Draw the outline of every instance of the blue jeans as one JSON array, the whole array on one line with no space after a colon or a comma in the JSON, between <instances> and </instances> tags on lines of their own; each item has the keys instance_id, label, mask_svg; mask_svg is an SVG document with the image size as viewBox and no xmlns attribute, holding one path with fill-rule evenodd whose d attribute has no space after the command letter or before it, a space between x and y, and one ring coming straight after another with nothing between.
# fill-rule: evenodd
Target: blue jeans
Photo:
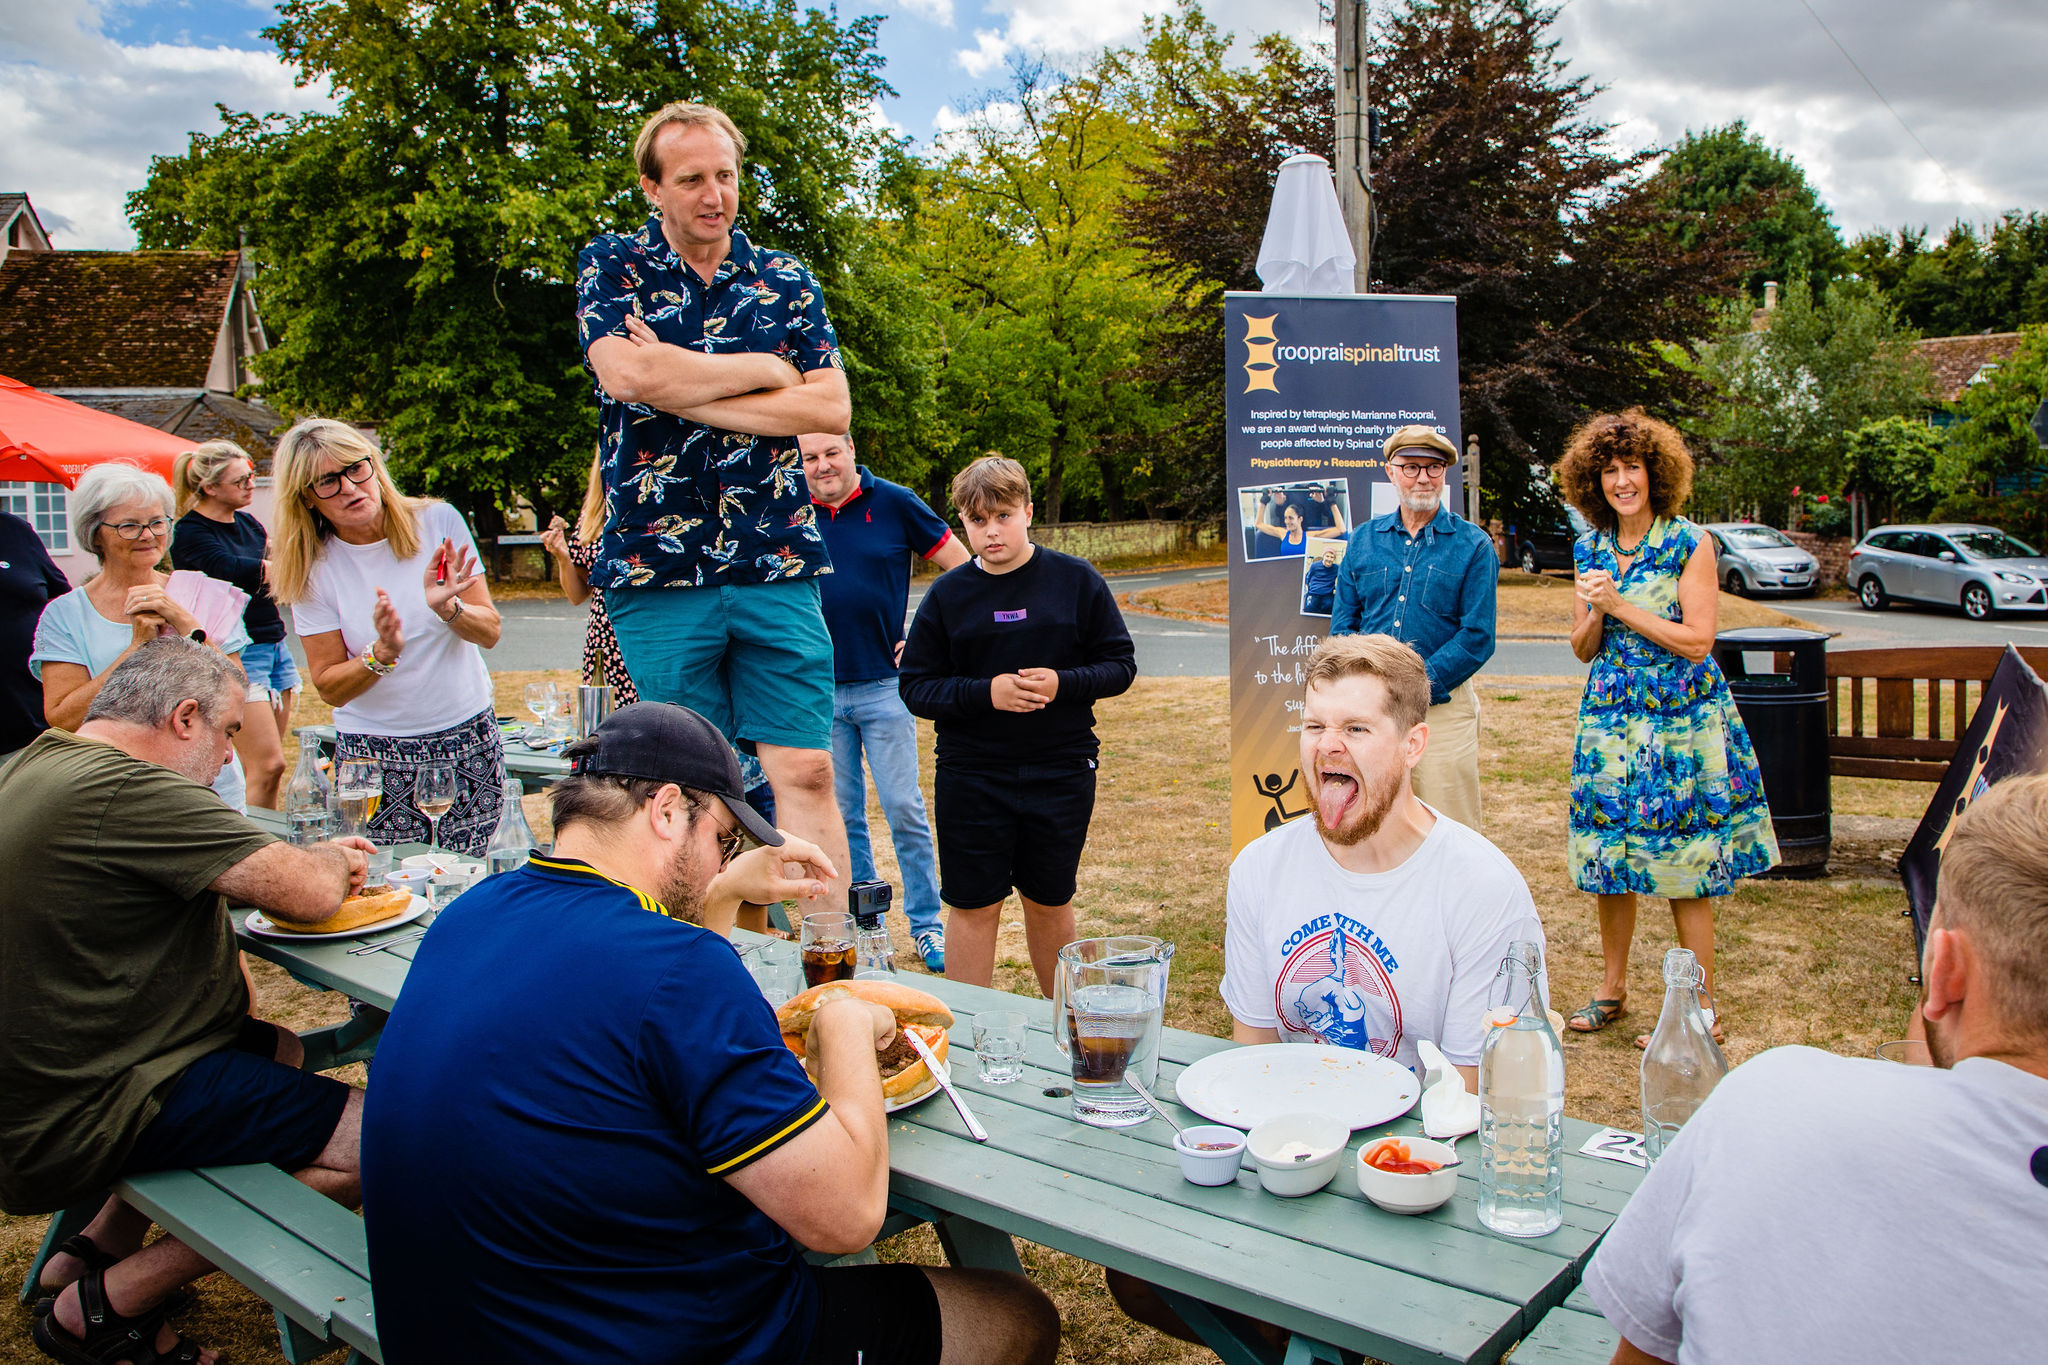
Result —
<instances>
[{"instance_id":1,"label":"blue jeans","mask_svg":"<svg viewBox=\"0 0 2048 1365\"><path fill-rule=\"evenodd\" d=\"M869 838L862 753L873 770L879 798L888 822L903 883L903 907L913 933L939 928L941 910L932 836L919 781L916 724L902 701L895 678L837 684L834 693L832 748L836 799L846 825L854 881L875 879L876 871Z\"/></svg>"}]
</instances>

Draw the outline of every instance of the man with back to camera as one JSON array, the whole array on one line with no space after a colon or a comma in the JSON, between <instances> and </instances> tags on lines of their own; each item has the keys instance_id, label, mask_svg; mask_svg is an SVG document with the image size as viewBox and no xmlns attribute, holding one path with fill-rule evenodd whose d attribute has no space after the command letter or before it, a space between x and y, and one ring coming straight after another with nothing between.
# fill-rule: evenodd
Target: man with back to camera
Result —
<instances>
[{"instance_id":1,"label":"man with back to camera","mask_svg":"<svg viewBox=\"0 0 2048 1365\"><path fill-rule=\"evenodd\" d=\"M888 1207L888 1140L876 1054L895 1036L892 1012L848 996L822 1006L806 1043L817 1085L782 1041L775 1014L724 936L740 903L814 897L836 870L814 846L769 827L745 802L738 765L723 738L701 715L659 702L624 707L568 750L573 774L550 790L557 839L550 855L485 881L444 910L422 941L381 1043L363 1121L365 1218L387 1365L464 1360L555 1362L598 1358L697 1365L746 1362L1050 1365L1060 1337L1052 1302L1020 1275L893 1264L813 1269L802 1251L857 1252L873 1240Z\"/></svg>"},{"instance_id":2,"label":"man with back to camera","mask_svg":"<svg viewBox=\"0 0 2048 1365\"><path fill-rule=\"evenodd\" d=\"M1428 753L1412 773L1415 793L1442 814L1478 830L1481 818L1478 754L1479 702L1470 680L1494 653L1499 562L1491 538L1474 524L1454 515L1442 500L1448 471L1458 458L1456 447L1434 428L1416 423L1394 431L1383 445L1383 461L1400 503L1398 510L1367 521L1352 536L1336 584L1329 634L1386 634L1410 644L1422 655L1429 675L1430 696Z\"/></svg>"},{"instance_id":3,"label":"man with back to camera","mask_svg":"<svg viewBox=\"0 0 2048 1365\"><path fill-rule=\"evenodd\" d=\"M836 572L818 579L835 658L833 761L838 804L847 831L854 882L877 876L869 837L862 760L864 750L888 824L904 888L903 908L916 946L929 971L944 973L945 959L940 897L931 832L919 781L916 725L899 694L898 671L903 647L911 555L935 563L942 573L968 561L968 549L914 492L858 466L851 434L811 433L799 437L805 477Z\"/></svg>"},{"instance_id":4,"label":"man with back to camera","mask_svg":"<svg viewBox=\"0 0 2048 1365\"><path fill-rule=\"evenodd\" d=\"M820 608L819 577L832 571L801 476L798 434L846 429L851 407L836 340L817 281L796 257L755 245L734 226L746 139L725 113L708 105L676 102L647 119L634 145L641 189L655 212L637 232L598 234L579 257L577 314L580 340L596 384L607 517L588 583L603 592L622 656L642 698L688 705L761 760L784 823L824 849L838 867L849 860L831 772L832 644ZM831 882L833 900L844 904L846 882Z\"/></svg>"},{"instance_id":5,"label":"man with back to camera","mask_svg":"<svg viewBox=\"0 0 2048 1365\"><path fill-rule=\"evenodd\" d=\"M1933 1067L1917 1067L1793 1046L1773 1048L1730 1071L1665 1151L1603 1240L1584 1277L1590 1296L1622 1337L1615 1365L1657 1362L2024 1360L2041 1356L2043 1272L2048 1269L2048 773L2001 781L1957 819L1939 869L1939 891L1921 960L1921 1005Z\"/></svg>"},{"instance_id":6,"label":"man with back to camera","mask_svg":"<svg viewBox=\"0 0 2048 1365\"><path fill-rule=\"evenodd\" d=\"M15 1215L58 1211L98 1197L120 1177L162 1169L269 1162L344 1205L356 1203L360 1092L332 1078L299 1071L304 1049L292 1032L253 1017L225 898L297 925L328 919L364 881L368 843L355 838L303 848L284 843L221 803L211 789L242 722L247 682L235 660L182 636L164 636L137 649L111 671L76 733L47 729L0 770L0 952L0 1206ZM39 1307L33 1335L46 1354L104 1359L185 1358L208 1360L163 1321L169 1295L214 1267L172 1234L143 1246L150 1218L111 1197L80 1235L65 1239L40 1275L55 1303Z\"/></svg>"}]
</instances>

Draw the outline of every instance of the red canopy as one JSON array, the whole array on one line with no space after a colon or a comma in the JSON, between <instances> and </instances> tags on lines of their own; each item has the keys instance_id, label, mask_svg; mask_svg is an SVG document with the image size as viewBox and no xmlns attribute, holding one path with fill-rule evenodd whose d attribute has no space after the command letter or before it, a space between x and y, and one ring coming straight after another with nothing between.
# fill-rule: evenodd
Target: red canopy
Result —
<instances>
[{"instance_id":1,"label":"red canopy","mask_svg":"<svg viewBox=\"0 0 2048 1365\"><path fill-rule=\"evenodd\" d=\"M115 460L133 464L169 480L176 456L192 448L192 442L152 427L59 398L0 375L0 481L59 482L69 488L91 466Z\"/></svg>"}]
</instances>

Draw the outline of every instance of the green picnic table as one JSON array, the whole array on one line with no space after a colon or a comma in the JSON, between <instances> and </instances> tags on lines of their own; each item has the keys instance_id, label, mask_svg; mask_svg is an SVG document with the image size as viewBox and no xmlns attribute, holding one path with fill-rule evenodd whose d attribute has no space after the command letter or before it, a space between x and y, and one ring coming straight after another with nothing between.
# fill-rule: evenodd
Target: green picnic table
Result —
<instances>
[{"instance_id":1,"label":"green picnic table","mask_svg":"<svg viewBox=\"0 0 2048 1365\"><path fill-rule=\"evenodd\" d=\"M1053 1047L1050 1003L922 975L910 978L954 1009L952 1076L991 1138L976 1144L942 1094L893 1115L889 1124L892 1216L884 1234L929 1220L953 1264L1020 1271L1014 1236L1149 1280L1228 1365L1278 1365L1250 1321L1272 1323L1292 1333L1285 1365L1339 1361L1349 1351L1391 1362L1498 1362L1556 1309L1564 1316L1522 1354L1549 1360L1605 1361L1597 1319L1566 1306L1589 1256L1642 1177L1639 1169L1576 1154L1595 1126L1567 1118L1564 1223L1548 1237L1514 1241L1489 1234L1477 1221L1476 1139L1465 1143L1467 1169L1451 1202L1419 1218L1384 1213L1359 1196L1350 1157L1326 1190L1298 1200L1268 1195L1249 1168L1231 1186L1199 1187L1183 1180L1163 1122L1118 1130L1095 1129L1071 1118L1066 1064ZM312 986L339 991L362 1003L350 1022L308 1036L309 1053L327 1064L369 1055L409 968L417 925L343 941L287 941L241 931L241 946ZM306 1351L346 1344L377 1360L359 1237L340 1246L325 1232L311 1252L318 1282L335 1289L333 1319L314 1323L285 1295L310 1274L293 1260L288 1273L255 1267L251 1286L276 1305L290 1359L294 1330ZM978 1081L970 1037L974 1012L1021 1008L1030 1018L1023 1080L1003 1087ZM1175 1082L1188 1065L1234 1043L1166 1028L1157 1094L1184 1124L1203 1120L1177 1104ZM261 1205L235 1188L261 1167L177 1174L227 1185L227 1199ZM224 1196L211 1185L197 1192L175 1189L155 1204L209 1209ZM1354 1134L1351 1150L1382 1135L1419 1132L1413 1117ZM173 1229L205 1239L207 1223L231 1215L189 1213ZM286 1282L266 1293L265 1276Z\"/></svg>"},{"instance_id":2,"label":"green picnic table","mask_svg":"<svg viewBox=\"0 0 2048 1365\"><path fill-rule=\"evenodd\" d=\"M553 750L529 748L520 737L528 727L501 717L500 728L505 740L505 767L507 776L518 779L527 794L543 790L569 774L569 761ZM331 756L337 739L337 731L332 725L315 725L298 728L320 746L323 755Z\"/></svg>"}]
</instances>

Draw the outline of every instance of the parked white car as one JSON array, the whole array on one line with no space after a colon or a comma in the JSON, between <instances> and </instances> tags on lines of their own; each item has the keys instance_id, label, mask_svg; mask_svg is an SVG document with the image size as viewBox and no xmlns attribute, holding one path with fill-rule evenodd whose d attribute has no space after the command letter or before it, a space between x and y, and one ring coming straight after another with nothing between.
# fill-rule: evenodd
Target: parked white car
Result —
<instances>
[{"instance_id":1,"label":"parked white car","mask_svg":"<svg viewBox=\"0 0 2048 1365\"><path fill-rule=\"evenodd\" d=\"M1805 595L1817 590L1819 563L1779 530L1754 522L1707 523L1703 528L1713 537L1716 547L1722 589L1738 596Z\"/></svg>"},{"instance_id":2,"label":"parked white car","mask_svg":"<svg viewBox=\"0 0 2048 1365\"><path fill-rule=\"evenodd\" d=\"M1972 620L1984 620L1998 612L2048 613L2048 557L1995 527L1968 524L1883 525L1872 530L1850 553L1845 577L1865 609L1876 611L1895 600L1957 606Z\"/></svg>"}]
</instances>

